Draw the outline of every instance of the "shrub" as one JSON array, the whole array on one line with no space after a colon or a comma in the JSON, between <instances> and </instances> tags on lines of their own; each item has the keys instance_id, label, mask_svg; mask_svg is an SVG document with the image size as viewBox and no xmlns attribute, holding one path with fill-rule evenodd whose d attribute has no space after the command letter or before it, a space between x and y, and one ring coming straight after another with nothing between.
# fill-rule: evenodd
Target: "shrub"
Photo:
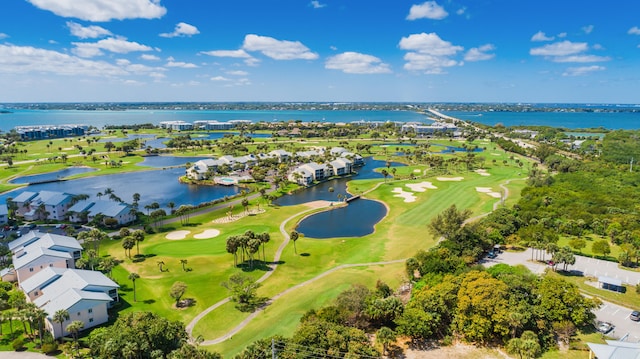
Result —
<instances>
[{"instance_id":1,"label":"shrub","mask_svg":"<svg viewBox=\"0 0 640 359\"><path fill-rule=\"evenodd\" d=\"M57 343L46 343L42 345L41 349L42 353L47 354L51 354L57 351L58 350L58 346Z\"/></svg>"},{"instance_id":2,"label":"shrub","mask_svg":"<svg viewBox=\"0 0 640 359\"><path fill-rule=\"evenodd\" d=\"M11 342L11 345L14 350L15 351L19 351L17 350L23 349L24 345L24 341L22 337L19 337L17 338Z\"/></svg>"}]
</instances>

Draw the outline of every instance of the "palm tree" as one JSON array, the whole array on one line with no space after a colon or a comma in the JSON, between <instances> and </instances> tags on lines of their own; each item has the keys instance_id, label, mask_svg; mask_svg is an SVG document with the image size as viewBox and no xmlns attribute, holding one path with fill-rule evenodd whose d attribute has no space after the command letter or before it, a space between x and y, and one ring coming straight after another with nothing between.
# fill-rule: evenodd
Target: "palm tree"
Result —
<instances>
[{"instance_id":1,"label":"palm tree","mask_svg":"<svg viewBox=\"0 0 640 359\"><path fill-rule=\"evenodd\" d=\"M297 256L297 253L296 242L299 237L299 233L297 231L293 230L290 234L290 239L293 241L294 245L294 252Z\"/></svg>"},{"instance_id":2,"label":"palm tree","mask_svg":"<svg viewBox=\"0 0 640 359\"><path fill-rule=\"evenodd\" d=\"M176 205L175 203L171 201L170 203L169 201L167 205L170 210L170 213L173 214L174 214L175 209Z\"/></svg>"},{"instance_id":3,"label":"palm tree","mask_svg":"<svg viewBox=\"0 0 640 359\"><path fill-rule=\"evenodd\" d=\"M68 311L64 309L60 309L55 312L53 316L53 321L60 324L61 331L60 335L61 341L62 344L62 338L64 335L63 324L65 321L70 319L70 316Z\"/></svg>"},{"instance_id":4,"label":"palm tree","mask_svg":"<svg viewBox=\"0 0 640 359\"><path fill-rule=\"evenodd\" d=\"M74 320L73 322L66 327L66 330L71 333L74 341L74 347L78 347L78 332L84 328L84 321Z\"/></svg>"},{"instance_id":5,"label":"palm tree","mask_svg":"<svg viewBox=\"0 0 640 359\"><path fill-rule=\"evenodd\" d=\"M382 169L381 172L381 173L384 177L386 183L386 180L389 174L387 170L386 169Z\"/></svg>"},{"instance_id":6,"label":"palm tree","mask_svg":"<svg viewBox=\"0 0 640 359\"><path fill-rule=\"evenodd\" d=\"M136 283L135 285L136 280L140 278L140 276L136 273L130 273L128 277L132 282L133 284L133 288L134 302L136 302Z\"/></svg>"},{"instance_id":7,"label":"palm tree","mask_svg":"<svg viewBox=\"0 0 640 359\"><path fill-rule=\"evenodd\" d=\"M164 270L163 271L163 266L165 265L164 261L158 261L157 263L160 271L163 272Z\"/></svg>"},{"instance_id":8,"label":"palm tree","mask_svg":"<svg viewBox=\"0 0 640 359\"><path fill-rule=\"evenodd\" d=\"M113 268L115 267L117 263L113 257L107 257L102 259L100 263L98 268L102 271L108 272L107 273L110 278L111 277L111 273Z\"/></svg>"},{"instance_id":9,"label":"palm tree","mask_svg":"<svg viewBox=\"0 0 640 359\"><path fill-rule=\"evenodd\" d=\"M139 256L139 243L145 240L145 233L144 231L139 229L140 230L136 230L131 233L131 237L135 240L136 247L137 249L137 253Z\"/></svg>"},{"instance_id":10,"label":"palm tree","mask_svg":"<svg viewBox=\"0 0 640 359\"><path fill-rule=\"evenodd\" d=\"M181 259L180 262L182 266L183 271L187 272L186 271L185 265L187 264L187 259Z\"/></svg>"}]
</instances>

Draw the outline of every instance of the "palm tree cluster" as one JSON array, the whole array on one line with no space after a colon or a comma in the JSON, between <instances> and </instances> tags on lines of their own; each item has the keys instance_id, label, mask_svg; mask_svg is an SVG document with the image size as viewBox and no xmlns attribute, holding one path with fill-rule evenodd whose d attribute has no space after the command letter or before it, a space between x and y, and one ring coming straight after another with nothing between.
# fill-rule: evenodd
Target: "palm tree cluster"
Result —
<instances>
[{"instance_id":1,"label":"palm tree cluster","mask_svg":"<svg viewBox=\"0 0 640 359\"><path fill-rule=\"evenodd\" d=\"M270 235L266 232L257 234L250 230L248 230L242 235L236 235L228 237L226 243L226 248L227 252L234 255L234 266L238 266L238 252L240 252L241 259L241 263L245 263L245 258L249 259L250 268L253 269L254 261L254 256L259 250L261 245L263 248L263 261L266 262L266 258L264 250L264 246L270 241Z\"/></svg>"}]
</instances>

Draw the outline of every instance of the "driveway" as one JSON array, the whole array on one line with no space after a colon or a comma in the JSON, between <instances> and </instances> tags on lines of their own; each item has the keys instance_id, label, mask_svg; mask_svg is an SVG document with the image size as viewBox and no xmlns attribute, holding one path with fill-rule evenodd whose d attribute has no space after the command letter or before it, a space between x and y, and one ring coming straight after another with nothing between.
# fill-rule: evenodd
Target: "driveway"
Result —
<instances>
[{"instance_id":1,"label":"driveway","mask_svg":"<svg viewBox=\"0 0 640 359\"><path fill-rule=\"evenodd\" d=\"M30 352L18 352L10 351L8 352L0 352L0 357L2 357L2 359L49 359L53 358L53 357L38 353Z\"/></svg>"},{"instance_id":2,"label":"driveway","mask_svg":"<svg viewBox=\"0 0 640 359\"><path fill-rule=\"evenodd\" d=\"M606 335L610 338L623 339L629 342L640 343L640 322L635 322L629 319L631 312L638 309L632 309L623 307L609 302L603 301L603 305L594 312L598 321L608 322L614 325L614 329ZM626 270L619 268L617 263L580 256L576 256L576 263L567 267L568 270L581 272L583 275L592 277L605 276L620 279L626 284L633 285L640 283L640 272L635 272ZM528 249L522 252L505 252L499 253L495 259L485 258L479 262L487 267L502 263L513 265L517 265L521 264L525 266L532 272L538 274L542 274L549 266L543 262L536 261L532 261L532 250ZM549 260L552 256L547 254L544 259Z\"/></svg>"}]
</instances>

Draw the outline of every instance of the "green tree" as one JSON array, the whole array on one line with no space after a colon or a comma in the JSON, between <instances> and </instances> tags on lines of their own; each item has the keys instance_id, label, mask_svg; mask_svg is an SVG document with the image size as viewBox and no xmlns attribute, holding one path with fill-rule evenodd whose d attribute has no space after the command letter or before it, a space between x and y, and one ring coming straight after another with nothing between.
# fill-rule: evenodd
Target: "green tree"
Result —
<instances>
[{"instance_id":1,"label":"green tree","mask_svg":"<svg viewBox=\"0 0 640 359\"><path fill-rule=\"evenodd\" d=\"M181 259L180 262L182 266L183 271L187 271L186 265L188 262L188 260L186 259Z\"/></svg>"},{"instance_id":2,"label":"green tree","mask_svg":"<svg viewBox=\"0 0 640 359\"><path fill-rule=\"evenodd\" d=\"M179 307L179 304L180 300L185 293L187 289L187 287L186 283L179 281L177 281L171 286L170 291L170 295L176 302L176 307Z\"/></svg>"},{"instance_id":3,"label":"green tree","mask_svg":"<svg viewBox=\"0 0 640 359\"><path fill-rule=\"evenodd\" d=\"M592 245L592 251L594 254L598 254L605 257L609 255L611 251L609 243L605 240L596 240Z\"/></svg>"},{"instance_id":4,"label":"green tree","mask_svg":"<svg viewBox=\"0 0 640 359\"><path fill-rule=\"evenodd\" d=\"M388 345L396 341L396 333L391 329L387 327L381 327L376 333L376 341L377 343L382 345L383 349L381 354L386 355Z\"/></svg>"},{"instance_id":5,"label":"green tree","mask_svg":"<svg viewBox=\"0 0 640 359\"><path fill-rule=\"evenodd\" d=\"M569 241L569 246L574 249L580 252L586 247L586 242L584 239L580 238L574 238Z\"/></svg>"},{"instance_id":6,"label":"green tree","mask_svg":"<svg viewBox=\"0 0 640 359\"><path fill-rule=\"evenodd\" d=\"M221 284L224 287L230 291L231 296L231 300L237 303L237 308L242 311L252 310L257 303L257 289L261 286L260 283L254 282L252 278L241 273L235 273L229 277L229 279Z\"/></svg>"},{"instance_id":7,"label":"green tree","mask_svg":"<svg viewBox=\"0 0 640 359\"><path fill-rule=\"evenodd\" d=\"M60 309L55 312L52 319L54 323L59 323L60 325L60 332L61 344L62 342L62 337L64 336L63 325L64 322L70 319L70 316L68 311L64 309Z\"/></svg>"},{"instance_id":8,"label":"green tree","mask_svg":"<svg viewBox=\"0 0 640 359\"><path fill-rule=\"evenodd\" d=\"M132 236L127 236L122 239L122 245L125 250L125 254L126 254L128 258L131 258L131 253L130 255L131 250L136 244L136 242Z\"/></svg>"},{"instance_id":9,"label":"green tree","mask_svg":"<svg viewBox=\"0 0 640 359\"><path fill-rule=\"evenodd\" d=\"M131 234L131 236L135 242L135 244L137 249L137 253L139 256L139 243L144 241L145 237L145 233L144 230L139 229L134 231Z\"/></svg>"},{"instance_id":10,"label":"green tree","mask_svg":"<svg viewBox=\"0 0 640 359\"><path fill-rule=\"evenodd\" d=\"M468 219L471 214L470 209L459 211L455 204L454 204L431 220L428 227L431 232L437 237L443 237L447 239L455 241L460 234L462 226L467 218Z\"/></svg>"},{"instance_id":11,"label":"green tree","mask_svg":"<svg viewBox=\"0 0 640 359\"><path fill-rule=\"evenodd\" d=\"M297 241L299 237L299 233L296 231L294 230L290 232L290 238L292 242L293 240L294 246L294 252L297 256L296 240Z\"/></svg>"},{"instance_id":12,"label":"green tree","mask_svg":"<svg viewBox=\"0 0 640 359\"><path fill-rule=\"evenodd\" d=\"M130 273L128 277L128 279L132 281L133 289L133 299L135 303L136 301L136 280L140 278L140 276L136 273Z\"/></svg>"}]
</instances>

